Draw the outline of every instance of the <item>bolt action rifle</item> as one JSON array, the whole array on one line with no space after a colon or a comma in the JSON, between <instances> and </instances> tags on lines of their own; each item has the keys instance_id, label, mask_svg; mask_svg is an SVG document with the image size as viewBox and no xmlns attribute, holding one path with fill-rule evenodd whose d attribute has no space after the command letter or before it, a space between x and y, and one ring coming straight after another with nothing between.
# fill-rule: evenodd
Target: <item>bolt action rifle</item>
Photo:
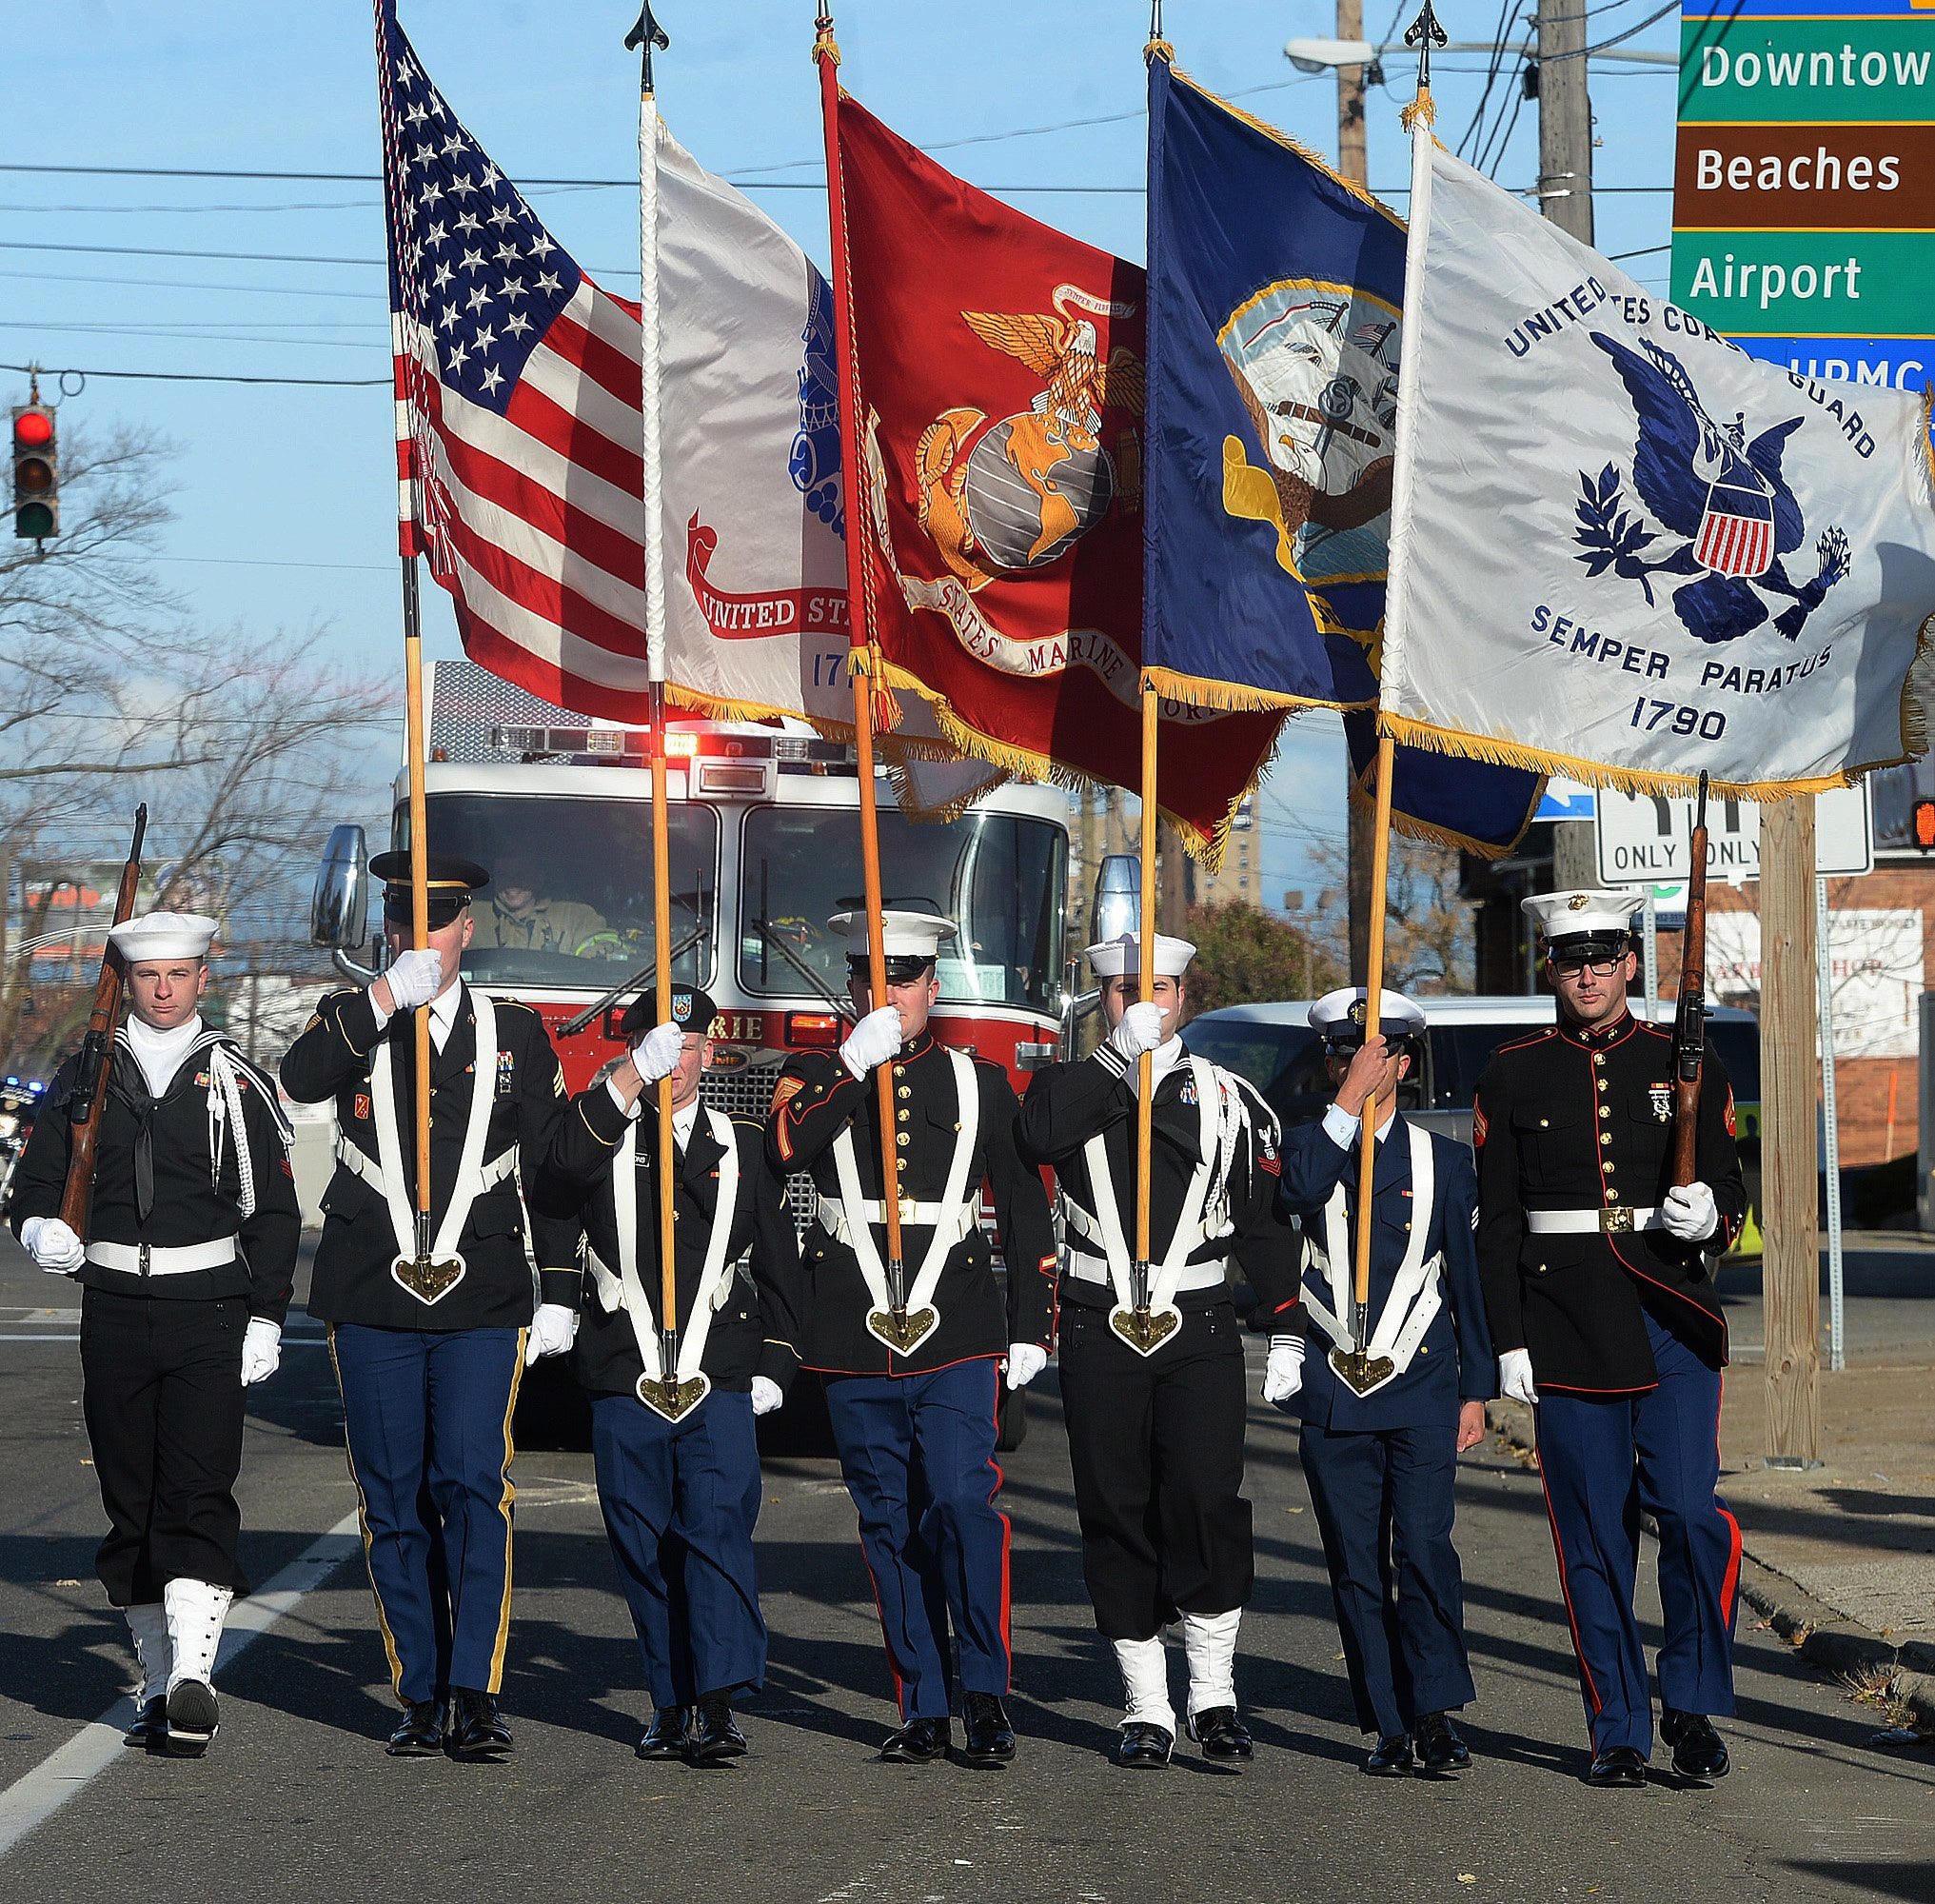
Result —
<instances>
[{"instance_id":1,"label":"bolt action rifle","mask_svg":"<svg viewBox=\"0 0 1935 1904\"><path fill-rule=\"evenodd\" d=\"M91 1012L77 1064L71 1095L67 1109L70 1123L70 1155L59 1219L80 1238L86 1237L94 1180L100 1124L107 1093L105 1088L122 1001L124 963L111 940L105 947ZM132 916L148 809L144 803L137 806L129 855L123 868L112 923L119 925Z\"/></svg>"}]
</instances>

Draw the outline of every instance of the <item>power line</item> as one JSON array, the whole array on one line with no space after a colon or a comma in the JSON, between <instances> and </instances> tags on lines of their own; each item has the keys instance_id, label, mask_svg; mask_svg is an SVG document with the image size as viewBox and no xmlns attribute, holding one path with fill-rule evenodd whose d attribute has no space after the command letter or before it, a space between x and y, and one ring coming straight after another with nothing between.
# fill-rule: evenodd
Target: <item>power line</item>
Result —
<instances>
[{"instance_id":1,"label":"power line","mask_svg":"<svg viewBox=\"0 0 1935 1904\"><path fill-rule=\"evenodd\" d=\"M233 385L345 387L393 387L393 376L357 379L108 369L20 364L0 364L0 369L25 374L36 369L43 376L56 378L72 375L88 378Z\"/></svg>"}]
</instances>

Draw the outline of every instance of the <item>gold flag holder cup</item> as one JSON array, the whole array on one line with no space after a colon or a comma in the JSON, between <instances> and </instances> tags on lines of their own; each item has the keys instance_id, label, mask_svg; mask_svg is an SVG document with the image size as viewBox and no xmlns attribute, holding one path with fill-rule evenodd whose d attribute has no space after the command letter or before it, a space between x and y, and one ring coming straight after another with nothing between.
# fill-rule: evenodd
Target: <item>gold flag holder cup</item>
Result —
<instances>
[{"instance_id":1,"label":"gold flag holder cup","mask_svg":"<svg viewBox=\"0 0 1935 1904\"><path fill-rule=\"evenodd\" d=\"M675 1374L656 1379L642 1373L635 1384L635 1392L642 1404L669 1422L676 1423L696 1409L711 1391L712 1381L702 1371L681 1379Z\"/></svg>"},{"instance_id":2,"label":"gold flag holder cup","mask_svg":"<svg viewBox=\"0 0 1935 1904\"><path fill-rule=\"evenodd\" d=\"M936 1331L940 1319L938 1311L930 1305L914 1311L887 1309L873 1310L867 1315L865 1326L871 1335L897 1354L904 1357L910 1355Z\"/></svg>"},{"instance_id":3,"label":"gold flag holder cup","mask_svg":"<svg viewBox=\"0 0 1935 1904\"><path fill-rule=\"evenodd\" d=\"M393 1259L390 1272L394 1280L407 1293L425 1305L433 1305L452 1291L464 1279L467 1265L461 1254L453 1253L444 1258L426 1251L413 1255L400 1255Z\"/></svg>"},{"instance_id":4,"label":"gold flag holder cup","mask_svg":"<svg viewBox=\"0 0 1935 1904\"><path fill-rule=\"evenodd\" d=\"M1117 1306L1109 1313L1108 1324L1112 1332L1136 1353L1146 1358L1152 1356L1179 1330L1182 1320L1181 1313L1172 1302L1155 1307Z\"/></svg>"}]
</instances>

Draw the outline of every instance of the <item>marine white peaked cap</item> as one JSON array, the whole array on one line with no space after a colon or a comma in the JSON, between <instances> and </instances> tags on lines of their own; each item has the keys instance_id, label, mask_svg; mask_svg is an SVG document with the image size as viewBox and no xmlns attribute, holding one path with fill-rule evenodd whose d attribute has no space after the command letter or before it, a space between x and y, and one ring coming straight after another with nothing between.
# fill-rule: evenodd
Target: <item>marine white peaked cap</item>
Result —
<instances>
[{"instance_id":1,"label":"marine white peaked cap","mask_svg":"<svg viewBox=\"0 0 1935 1904\"><path fill-rule=\"evenodd\" d=\"M1361 1008L1368 994L1365 986L1340 987L1323 996L1309 1008L1309 1024L1321 1034L1348 1024L1361 1034L1367 1015ZM1426 1029L1427 1020L1423 1007L1399 992L1387 988L1381 990L1379 1033L1388 1038L1411 1036Z\"/></svg>"},{"instance_id":2,"label":"marine white peaked cap","mask_svg":"<svg viewBox=\"0 0 1935 1904\"><path fill-rule=\"evenodd\" d=\"M205 957L218 929L218 920L202 914L157 911L133 917L111 928L108 936L127 964L159 960Z\"/></svg>"},{"instance_id":3,"label":"marine white peaked cap","mask_svg":"<svg viewBox=\"0 0 1935 1904\"><path fill-rule=\"evenodd\" d=\"M1572 889L1525 898L1520 903L1524 914L1537 922L1549 944L1576 937L1623 938L1630 932L1632 915L1645 905L1644 892L1595 889Z\"/></svg>"},{"instance_id":4,"label":"marine white peaked cap","mask_svg":"<svg viewBox=\"0 0 1935 1904\"><path fill-rule=\"evenodd\" d=\"M1086 947L1086 955L1096 978L1107 979L1140 973L1139 933L1127 930L1116 937ZM1195 954L1196 946L1189 941L1159 934L1155 939L1155 977L1179 978Z\"/></svg>"},{"instance_id":5,"label":"marine white peaked cap","mask_svg":"<svg viewBox=\"0 0 1935 1904\"><path fill-rule=\"evenodd\" d=\"M939 944L955 937L958 929L956 921L930 913L883 907L880 918L884 958L912 958L925 961L938 959ZM863 908L836 913L827 920L828 929L848 939L851 957L864 959L869 953L868 915Z\"/></svg>"}]
</instances>

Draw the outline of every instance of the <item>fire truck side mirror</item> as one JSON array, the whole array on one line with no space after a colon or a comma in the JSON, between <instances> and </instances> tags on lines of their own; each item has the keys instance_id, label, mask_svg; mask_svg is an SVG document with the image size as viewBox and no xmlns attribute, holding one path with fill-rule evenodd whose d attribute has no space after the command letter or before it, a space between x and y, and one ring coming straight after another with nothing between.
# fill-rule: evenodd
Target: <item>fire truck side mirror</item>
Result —
<instances>
[{"instance_id":1,"label":"fire truck side mirror","mask_svg":"<svg viewBox=\"0 0 1935 1904\"><path fill-rule=\"evenodd\" d=\"M368 940L368 890L367 853L365 828L357 824L339 824L331 829L316 876L311 901L310 928L312 944L343 952L362 949Z\"/></svg>"},{"instance_id":2,"label":"fire truck side mirror","mask_svg":"<svg viewBox=\"0 0 1935 1904\"><path fill-rule=\"evenodd\" d=\"M1091 914L1091 942L1096 943L1138 931L1140 904L1140 869L1137 858L1132 855L1111 855L1103 858L1097 874Z\"/></svg>"}]
</instances>

